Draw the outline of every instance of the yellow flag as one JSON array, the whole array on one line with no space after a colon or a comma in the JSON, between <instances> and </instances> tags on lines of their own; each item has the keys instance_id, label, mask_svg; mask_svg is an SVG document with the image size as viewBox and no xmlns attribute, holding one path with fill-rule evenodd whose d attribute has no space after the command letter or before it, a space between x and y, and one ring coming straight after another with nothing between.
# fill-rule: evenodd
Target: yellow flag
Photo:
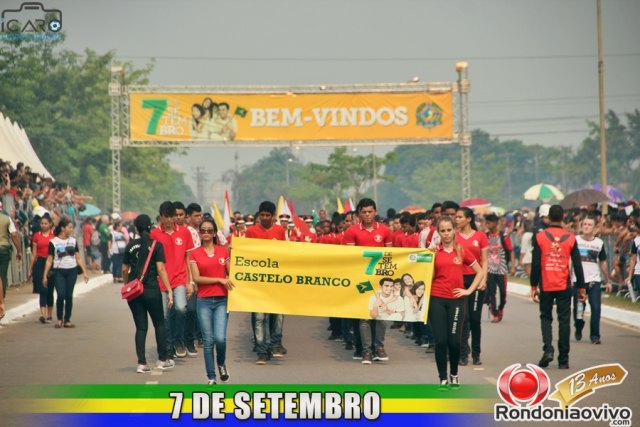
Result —
<instances>
[{"instance_id":1,"label":"yellow flag","mask_svg":"<svg viewBox=\"0 0 640 427\"><path fill-rule=\"evenodd\" d=\"M214 200L213 204L214 214L214 218L217 226L219 230L223 230L224 228L224 221L217 204Z\"/></svg>"},{"instance_id":2,"label":"yellow flag","mask_svg":"<svg viewBox=\"0 0 640 427\"><path fill-rule=\"evenodd\" d=\"M337 211L339 214L343 214L344 213L344 209L341 201L339 197L336 198L337 202Z\"/></svg>"}]
</instances>

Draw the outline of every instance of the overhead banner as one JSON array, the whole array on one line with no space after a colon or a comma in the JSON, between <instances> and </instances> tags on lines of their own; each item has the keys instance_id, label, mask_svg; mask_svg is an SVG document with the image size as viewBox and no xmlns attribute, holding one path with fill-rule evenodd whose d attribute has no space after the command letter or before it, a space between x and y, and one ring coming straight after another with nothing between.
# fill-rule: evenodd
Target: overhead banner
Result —
<instances>
[{"instance_id":1,"label":"overhead banner","mask_svg":"<svg viewBox=\"0 0 640 427\"><path fill-rule=\"evenodd\" d=\"M230 277L236 286L229 294L228 309L232 311L252 312L347 318L426 322L435 253L427 249L362 247L318 244L244 238L234 239L230 262Z\"/></svg>"},{"instance_id":2,"label":"overhead banner","mask_svg":"<svg viewBox=\"0 0 640 427\"><path fill-rule=\"evenodd\" d=\"M453 112L451 92L441 93L400 93L252 94L203 93L199 94L159 93L130 93L130 140L137 141L235 141L241 142L272 141L312 141L399 140L453 140Z\"/></svg>"}]
</instances>

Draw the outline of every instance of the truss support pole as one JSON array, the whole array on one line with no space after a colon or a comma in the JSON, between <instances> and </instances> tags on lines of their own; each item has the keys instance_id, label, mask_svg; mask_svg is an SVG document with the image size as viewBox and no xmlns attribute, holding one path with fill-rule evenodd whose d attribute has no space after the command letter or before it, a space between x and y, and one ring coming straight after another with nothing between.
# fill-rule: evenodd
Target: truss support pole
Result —
<instances>
[{"instance_id":1,"label":"truss support pole","mask_svg":"<svg viewBox=\"0 0 640 427\"><path fill-rule=\"evenodd\" d=\"M470 83L468 79L468 64L465 62L458 62L456 65L456 70L458 74L458 79L457 83L459 96L459 129L458 136L461 152L461 200L465 200L471 198L471 147L472 141L471 134L469 130L468 115L468 96L470 89Z\"/></svg>"},{"instance_id":2,"label":"truss support pole","mask_svg":"<svg viewBox=\"0 0 640 427\"><path fill-rule=\"evenodd\" d=\"M120 156L123 145L122 130L121 108L123 93L123 83L124 71L122 67L116 66L111 67L111 80L109 86L109 95L111 98L111 135L109 143L112 154L111 170L112 176L112 211L117 213L121 212L121 165Z\"/></svg>"}]
</instances>

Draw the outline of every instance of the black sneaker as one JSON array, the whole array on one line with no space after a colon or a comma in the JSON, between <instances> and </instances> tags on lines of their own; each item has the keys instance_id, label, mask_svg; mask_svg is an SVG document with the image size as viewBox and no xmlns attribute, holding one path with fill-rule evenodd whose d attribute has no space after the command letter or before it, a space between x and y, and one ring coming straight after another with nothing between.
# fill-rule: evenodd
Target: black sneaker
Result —
<instances>
[{"instance_id":1,"label":"black sneaker","mask_svg":"<svg viewBox=\"0 0 640 427\"><path fill-rule=\"evenodd\" d=\"M558 367L560 369L569 369L569 363L567 362L559 362Z\"/></svg>"},{"instance_id":2,"label":"black sneaker","mask_svg":"<svg viewBox=\"0 0 640 427\"><path fill-rule=\"evenodd\" d=\"M550 362L553 361L554 358L553 353L544 353L542 357L538 363L538 366L544 368L548 367Z\"/></svg>"},{"instance_id":3,"label":"black sneaker","mask_svg":"<svg viewBox=\"0 0 640 427\"><path fill-rule=\"evenodd\" d=\"M362 357L362 364L370 365L372 362L372 355L371 351L367 351L369 350L365 351L364 350Z\"/></svg>"},{"instance_id":4,"label":"black sneaker","mask_svg":"<svg viewBox=\"0 0 640 427\"><path fill-rule=\"evenodd\" d=\"M354 348L353 343L349 342L348 341L345 345L345 350L353 350Z\"/></svg>"},{"instance_id":5,"label":"black sneaker","mask_svg":"<svg viewBox=\"0 0 640 427\"><path fill-rule=\"evenodd\" d=\"M450 387L456 389L456 388L460 388L459 378L458 375L450 375Z\"/></svg>"},{"instance_id":6,"label":"black sneaker","mask_svg":"<svg viewBox=\"0 0 640 427\"><path fill-rule=\"evenodd\" d=\"M283 346L279 346L273 348L271 353L273 358L283 358L287 351Z\"/></svg>"},{"instance_id":7,"label":"black sneaker","mask_svg":"<svg viewBox=\"0 0 640 427\"><path fill-rule=\"evenodd\" d=\"M601 340L599 339L592 339L591 342L593 344L599 345L601 344Z\"/></svg>"},{"instance_id":8,"label":"black sneaker","mask_svg":"<svg viewBox=\"0 0 640 427\"><path fill-rule=\"evenodd\" d=\"M479 356L473 356L472 359L472 364L478 366L478 365L482 365L482 362Z\"/></svg>"},{"instance_id":9,"label":"black sneaker","mask_svg":"<svg viewBox=\"0 0 640 427\"><path fill-rule=\"evenodd\" d=\"M363 354L362 350L358 351L357 349L353 354L352 359L357 360L362 360L363 358Z\"/></svg>"},{"instance_id":10,"label":"black sneaker","mask_svg":"<svg viewBox=\"0 0 640 427\"><path fill-rule=\"evenodd\" d=\"M175 353L178 358L183 358L187 356L187 351L183 343L176 343L175 346Z\"/></svg>"},{"instance_id":11,"label":"black sneaker","mask_svg":"<svg viewBox=\"0 0 640 427\"><path fill-rule=\"evenodd\" d=\"M200 338L198 340L198 347L203 348L203 340L204 339Z\"/></svg>"},{"instance_id":12,"label":"black sneaker","mask_svg":"<svg viewBox=\"0 0 640 427\"><path fill-rule=\"evenodd\" d=\"M580 330L576 330L575 333L575 337L576 341L581 341L582 337L582 331Z\"/></svg>"},{"instance_id":13,"label":"black sneaker","mask_svg":"<svg viewBox=\"0 0 640 427\"><path fill-rule=\"evenodd\" d=\"M458 364L460 366L467 366L468 364L468 357L461 357Z\"/></svg>"},{"instance_id":14,"label":"black sneaker","mask_svg":"<svg viewBox=\"0 0 640 427\"><path fill-rule=\"evenodd\" d=\"M258 358L256 362L256 365L266 365L267 361L267 355L263 354L259 354L261 355L258 355Z\"/></svg>"},{"instance_id":15,"label":"black sneaker","mask_svg":"<svg viewBox=\"0 0 640 427\"><path fill-rule=\"evenodd\" d=\"M198 354L198 352L193 343L194 342L187 342L186 345L186 351L188 356L191 357L196 357Z\"/></svg>"},{"instance_id":16,"label":"black sneaker","mask_svg":"<svg viewBox=\"0 0 640 427\"><path fill-rule=\"evenodd\" d=\"M434 353L434 345L431 343L427 343L427 346L425 348L425 353Z\"/></svg>"},{"instance_id":17,"label":"black sneaker","mask_svg":"<svg viewBox=\"0 0 640 427\"><path fill-rule=\"evenodd\" d=\"M225 365L220 365L222 366L218 366L219 373L220 375L220 379L222 382L226 382L229 380L230 376L228 370L227 370Z\"/></svg>"}]
</instances>

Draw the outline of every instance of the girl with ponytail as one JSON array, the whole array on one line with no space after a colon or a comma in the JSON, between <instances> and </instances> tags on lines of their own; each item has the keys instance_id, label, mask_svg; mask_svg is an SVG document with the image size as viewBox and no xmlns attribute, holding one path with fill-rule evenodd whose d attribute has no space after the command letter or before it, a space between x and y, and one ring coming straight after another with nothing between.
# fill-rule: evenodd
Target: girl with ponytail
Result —
<instances>
[{"instance_id":1,"label":"girl with ponytail","mask_svg":"<svg viewBox=\"0 0 640 427\"><path fill-rule=\"evenodd\" d=\"M167 347L165 321L161 291L158 282L158 276L166 283L170 283L165 268L165 255L163 246L160 242L156 242L143 280L144 290L143 294L128 302L136 326L135 343L138 362L136 373L149 373L152 369L147 365L145 345L148 326L148 317L150 316L154 327L158 354L158 369L170 369L176 365L171 358ZM150 236L151 226L150 216L142 214L133 221L140 238L133 239L126 245L123 261L123 279L126 284L135 277L140 277L152 247L153 242ZM168 292L168 307L173 304L172 292Z\"/></svg>"},{"instance_id":2,"label":"girl with ponytail","mask_svg":"<svg viewBox=\"0 0 640 427\"><path fill-rule=\"evenodd\" d=\"M483 278L483 272L473 256L456 243L454 222L449 216L442 216L437 223L437 228L440 238L440 244L436 247L429 313L428 317L432 327L435 344L435 354L441 388L459 387L458 366L460 355L460 343L464 312L465 297L475 290ZM474 281L468 289L464 289L463 278L463 269L465 265L470 267L476 274ZM447 359L450 365L450 375L447 374Z\"/></svg>"}]
</instances>

